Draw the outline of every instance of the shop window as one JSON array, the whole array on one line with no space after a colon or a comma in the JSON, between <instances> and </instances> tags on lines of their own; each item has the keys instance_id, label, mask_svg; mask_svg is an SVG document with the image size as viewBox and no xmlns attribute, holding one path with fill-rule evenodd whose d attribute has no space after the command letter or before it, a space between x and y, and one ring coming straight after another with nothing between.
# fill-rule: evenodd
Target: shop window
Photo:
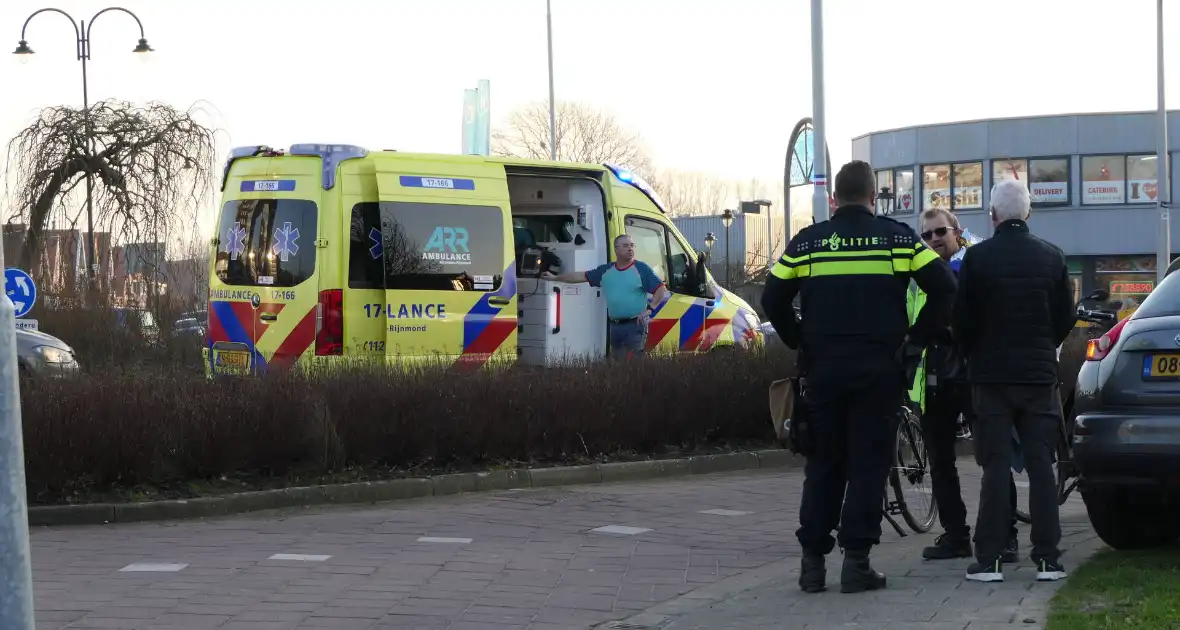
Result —
<instances>
[{"instance_id":1,"label":"shop window","mask_svg":"<svg viewBox=\"0 0 1180 630\"><path fill-rule=\"evenodd\" d=\"M1069 203L1069 180L1070 164L1068 158L1053 158L1049 159L1035 159L1029 160L1029 172L1028 176L1031 198L1033 205L1060 205Z\"/></svg>"},{"instance_id":2,"label":"shop window","mask_svg":"<svg viewBox=\"0 0 1180 630\"><path fill-rule=\"evenodd\" d=\"M878 194L884 189L888 189L891 195L895 193L893 183L893 171L889 170L876 171L876 187ZM883 199L878 196L876 212L880 215L888 215L893 213L896 206L895 199Z\"/></svg>"},{"instance_id":3,"label":"shop window","mask_svg":"<svg viewBox=\"0 0 1180 630\"><path fill-rule=\"evenodd\" d=\"M958 164L953 166L953 197L952 210L962 210L981 209L983 205L983 167L982 162Z\"/></svg>"},{"instance_id":4,"label":"shop window","mask_svg":"<svg viewBox=\"0 0 1180 630\"><path fill-rule=\"evenodd\" d=\"M896 169L893 173L893 179L895 190L894 212L898 214L909 214L915 211L916 205L914 193L914 171L911 169Z\"/></svg>"},{"instance_id":5,"label":"shop window","mask_svg":"<svg viewBox=\"0 0 1180 630\"><path fill-rule=\"evenodd\" d=\"M1157 173L1157 155L1132 155L1126 157L1127 167L1127 179L1126 186L1128 203L1152 204L1156 202L1159 195Z\"/></svg>"},{"instance_id":6,"label":"shop window","mask_svg":"<svg viewBox=\"0 0 1180 630\"><path fill-rule=\"evenodd\" d=\"M1082 205L1121 204L1126 202L1126 160L1124 155L1104 155L1100 156L1082 156Z\"/></svg>"},{"instance_id":7,"label":"shop window","mask_svg":"<svg viewBox=\"0 0 1180 630\"><path fill-rule=\"evenodd\" d=\"M1019 159L992 160L993 172L991 183L993 187L997 184L1006 180L1016 180L1027 183L1029 181L1028 174L1028 160Z\"/></svg>"},{"instance_id":8,"label":"shop window","mask_svg":"<svg viewBox=\"0 0 1180 630\"><path fill-rule=\"evenodd\" d=\"M922 183L922 210L930 210L939 208L949 210L951 209L951 165L944 164L942 165L926 165L922 167L923 178Z\"/></svg>"},{"instance_id":9,"label":"shop window","mask_svg":"<svg viewBox=\"0 0 1180 630\"><path fill-rule=\"evenodd\" d=\"M1095 270L1098 287L1110 292L1110 306L1116 308L1121 312L1132 312L1154 288L1156 276L1155 256L1119 256L1096 258Z\"/></svg>"}]
</instances>

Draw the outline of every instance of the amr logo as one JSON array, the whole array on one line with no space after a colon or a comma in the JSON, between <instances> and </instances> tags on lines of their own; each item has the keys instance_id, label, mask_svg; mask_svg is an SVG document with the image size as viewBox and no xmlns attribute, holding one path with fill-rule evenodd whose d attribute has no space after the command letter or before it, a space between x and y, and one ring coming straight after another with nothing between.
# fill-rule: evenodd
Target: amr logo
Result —
<instances>
[{"instance_id":1,"label":"amr logo","mask_svg":"<svg viewBox=\"0 0 1180 630\"><path fill-rule=\"evenodd\" d=\"M450 227L440 226L435 228L425 247L425 252L445 252L465 254L469 252L468 243L469 236L467 229L460 227Z\"/></svg>"}]
</instances>

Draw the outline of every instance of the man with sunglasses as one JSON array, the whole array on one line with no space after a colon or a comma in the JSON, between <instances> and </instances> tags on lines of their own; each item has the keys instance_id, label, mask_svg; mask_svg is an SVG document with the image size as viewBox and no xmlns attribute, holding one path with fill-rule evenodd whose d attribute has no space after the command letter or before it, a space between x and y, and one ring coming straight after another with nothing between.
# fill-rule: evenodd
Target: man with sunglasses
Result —
<instances>
[{"instance_id":1,"label":"man with sunglasses","mask_svg":"<svg viewBox=\"0 0 1180 630\"><path fill-rule=\"evenodd\" d=\"M970 424L974 418L971 406L970 388L966 380L966 361L948 333L937 339L927 349L927 403L922 419L923 434L930 460L930 470L933 494L944 533L936 539L935 544L923 549L923 558L931 560L972 557L971 532L966 520L966 509L962 498L956 463L956 446L960 414ZM946 209L936 208L923 212L920 236L950 267L958 277L962 260L971 242L955 215ZM1018 562L1017 535L1015 514L1016 490L1013 478L1010 483L1012 513L1008 542L1001 559L1005 564Z\"/></svg>"}]
</instances>

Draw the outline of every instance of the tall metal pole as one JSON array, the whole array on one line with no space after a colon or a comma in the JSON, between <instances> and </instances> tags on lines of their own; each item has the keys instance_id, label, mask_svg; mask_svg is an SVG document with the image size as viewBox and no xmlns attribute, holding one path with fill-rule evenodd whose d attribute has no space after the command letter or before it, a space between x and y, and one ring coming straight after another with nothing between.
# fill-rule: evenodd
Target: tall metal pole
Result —
<instances>
[{"instance_id":1,"label":"tall metal pole","mask_svg":"<svg viewBox=\"0 0 1180 630\"><path fill-rule=\"evenodd\" d=\"M548 61L549 97L550 153L551 160L556 161L557 157L554 84L552 22L551 17L551 0L546 0L547 12Z\"/></svg>"},{"instance_id":2,"label":"tall metal pole","mask_svg":"<svg viewBox=\"0 0 1180 630\"><path fill-rule=\"evenodd\" d=\"M93 155L93 135L88 96L87 62L89 55L89 45L86 22L81 19L80 24L81 39L78 44L81 58L84 107L84 128L87 159L91 159ZM87 276L92 284L97 276L96 270L97 264L95 254L95 240L93 222L93 198L92 169L88 166L85 171L86 183L87 250Z\"/></svg>"},{"instance_id":3,"label":"tall metal pole","mask_svg":"<svg viewBox=\"0 0 1180 630\"><path fill-rule=\"evenodd\" d=\"M772 219L772 206L768 205L766 206L767 232L767 271L769 272L775 262L773 255L774 251L774 246L772 240L773 236Z\"/></svg>"},{"instance_id":4,"label":"tall metal pole","mask_svg":"<svg viewBox=\"0 0 1180 630\"><path fill-rule=\"evenodd\" d=\"M1157 282L1162 282L1171 261L1170 222L1169 207L1171 199L1171 182L1168 176L1168 149L1167 116L1165 101L1164 46L1163 0L1157 0L1157 191L1157 207L1159 222L1157 233Z\"/></svg>"},{"instance_id":5,"label":"tall metal pole","mask_svg":"<svg viewBox=\"0 0 1180 630\"><path fill-rule=\"evenodd\" d=\"M0 560L0 628L7 630L34 630L35 625L24 462L15 331L15 309L10 299L5 295L0 298ZM4 267L2 238L0 240L0 268Z\"/></svg>"},{"instance_id":6,"label":"tall metal pole","mask_svg":"<svg viewBox=\"0 0 1180 630\"><path fill-rule=\"evenodd\" d=\"M813 198L813 216L816 223L827 220L828 216L828 193L827 179L830 174L826 172L826 127L824 105L823 22L822 0L812 0L811 7L812 78L813 88L813 118L814 159L812 171L812 180L814 185Z\"/></svg>"},{"instance_id":7,"label":"tall metal pole","mask_svg":"<svg viewBox=\"0 0 1180 630\"><path fill-rule=\"evenodd\" d=\"M726 248L726 288L731 290L730 261L730 226L727 222L725 226Z\"/></svg>"}]
</instances>

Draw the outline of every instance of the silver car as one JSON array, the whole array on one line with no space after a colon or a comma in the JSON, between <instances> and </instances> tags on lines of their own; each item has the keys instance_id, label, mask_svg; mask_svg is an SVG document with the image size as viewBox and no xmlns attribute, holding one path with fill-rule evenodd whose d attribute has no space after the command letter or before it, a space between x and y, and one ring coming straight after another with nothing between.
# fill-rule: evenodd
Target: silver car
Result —
<instances>
[{"instance_id":1,"label":"silver car","mask_svg":"<svg viewBox=\"0 0 1180 630\"><path fill-rule=\"evenodd\" d=\"M1099 338L1089 341L1074 393L1073 456L1080 478L1078 485L1096 533L1105 543L1117 549L1158 546L1170 543L1180 537L1180 275L1171 273L1150 293L1133 315L1118 322Z\"/></svg>"},{"instance_id":2,"label":"silver car","mask_svg":"<svg viewBox=\"0 0 1180 630\"><path fill-rule=\"evenodd\" d=\"M17 329L16 334L18 366L21 378L67 377L75 375L81 370L73 349L63 341L51 335L37 331Z\"/></svg>"}]
</instances>

